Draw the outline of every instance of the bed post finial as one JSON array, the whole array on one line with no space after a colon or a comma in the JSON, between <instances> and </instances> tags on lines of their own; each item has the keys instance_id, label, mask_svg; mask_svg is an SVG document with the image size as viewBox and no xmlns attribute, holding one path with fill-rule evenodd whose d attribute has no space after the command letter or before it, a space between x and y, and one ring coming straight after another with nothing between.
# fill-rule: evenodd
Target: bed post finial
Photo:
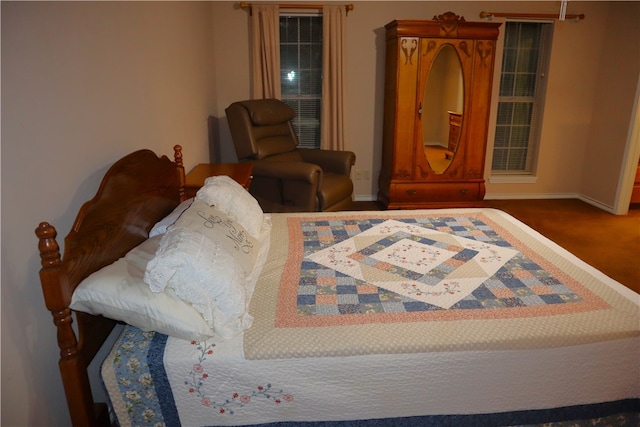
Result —
<instances>
[{"instance_id":1,"label":"bed post finial","mask_svg":"<svg viewBox=\"0 0 640 427\"><path fill-rule=\"evenodd\" d=\"M71 300L71 293L66 272L63 268L60 253L59 246L56 240L57 234L56 228L46 222L41 222L35 231L36 235L39 239L38 247L40 252L41 262L40 278L47 308L54 314L59 313L68 308Z\"/></svg>"},{"instance_id":2,"label":"bed post finial","mask_svg":"<svg viewBox=\"0 0 640 427\"><path fill-rule=\"evenodd\" d=\"M174 148L174 160L176 164L180 167L183 167L183 161L182 146L180 145L176 145L172 148Z\"/></svg>"},{"instance_id":3,"label":"bed post finial","mask_svg":"<svg viewBox=\"0 0 640 427\"><path fill-rule=\"evenodd\" d=\"M183 202L186 198L185 188L186 182L186 177L183 162L182 145L174 145L174 161L180 177L180 181L179 200Z\"/></svg>"},{"instance_id":4,"label":"bed post finial","mask_svg":"<svg viewBox=\"0 0 640 427\"><path fill-rule=\"evenodd\" d=\"M39 243L38 247L40 252L42 268L54 267L59 266L61 263L59 248L56 238L57 234L56 228L46 222L41 222L35 232L39 239Z\"/></svg>"}]
</instances>

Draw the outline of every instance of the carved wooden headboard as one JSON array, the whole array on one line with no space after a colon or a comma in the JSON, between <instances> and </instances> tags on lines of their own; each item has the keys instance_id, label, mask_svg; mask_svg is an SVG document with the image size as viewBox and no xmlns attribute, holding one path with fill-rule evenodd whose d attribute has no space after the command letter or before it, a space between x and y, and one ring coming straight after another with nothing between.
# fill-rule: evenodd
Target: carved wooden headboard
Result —
<instances>
[{"instance_id":1,"label":"carved wooden headboard","mask_svg":"<svg viewBox=\"0 0 640 427\"><path fill-rule=\"evenodd\" d=\"M71 230L65 239L64 255L61 259L56 229L47 222L40 223L36 230L41 260L40 278L46 306L51 311L57 330L57 337L60 354L59 366L73 426L110 425L105 405L93 402L87 371L88 365L116 323L112 319L76 312L77 337L72 327L72 311L69 307L72 293L81 281L92 273L114 262L147 238L149 231L155 223L172 211L184 198L185 174L182 159L182 147L177 144L174 148L174 162L165 156L159 157L150 150L139 150L124 157L113 164L104 177L95 196L81 207Z\"/></svg>"}]
</instances>

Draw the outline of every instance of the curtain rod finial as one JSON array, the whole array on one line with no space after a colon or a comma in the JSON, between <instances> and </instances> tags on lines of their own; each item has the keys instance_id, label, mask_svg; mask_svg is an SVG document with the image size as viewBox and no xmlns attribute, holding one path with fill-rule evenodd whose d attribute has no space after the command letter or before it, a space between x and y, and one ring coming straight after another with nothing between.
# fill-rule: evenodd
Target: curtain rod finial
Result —
<instances>
[{"instance_id":1,"label":"curtain rod finial","mask_svg":"<svg viewBox=\"0 0 640 427\"><path fill-rule=\"evenodd\" d=\"M483 19L487 19L488 21L492 21L493 19L493 15L491 12L481 11L480 14L480 18Z\"/></svg>"},{"instance_id":2,"label":"curtain rod finial","mask_svg":"<svg viewBox=\"0 0 640 427\"><path fill-rule=\"evenodd\" d=\"M345 6L346 14L348 15L349 12L353 10L354 10L354 5L352 4L348 4L346 5Z\"/></svg>"},{"instance_id":3,"label":"curtain rod finial","mask_svg":"<svg viewBox=\"0 0 640 427\"><path fill-rule=\"evenodd\" d=\"M251 15L252 12L252 4L250 3L244 2L240 2L238 5L239 8L243 10L248 10Z\"/></svg>"}]
</instances>

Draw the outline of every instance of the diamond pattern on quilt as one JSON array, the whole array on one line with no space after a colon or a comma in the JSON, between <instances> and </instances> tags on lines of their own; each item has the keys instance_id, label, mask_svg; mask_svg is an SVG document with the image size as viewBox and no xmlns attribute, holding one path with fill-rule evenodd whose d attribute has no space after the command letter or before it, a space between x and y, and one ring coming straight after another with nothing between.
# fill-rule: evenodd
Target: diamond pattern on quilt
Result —
<instances>
[{"instance_id":1,"label":"diamond pattern on quilt","mask_svg":"<svg viewBox=\"0 0 640 427\"><path fill-rule=\"evenodd\" d=\"M356 313L402 313L419 311L448 310L492 309L569 303L581 301L580 297L550 273L520 252L516 251L488 225L478 218L462 216L430 216L418 218L397 218L391 221L380 218L301 221L305 257L301 264L297 306L299 315L334 315ZM391 263L390 257L398 258L399 252L392 254L391 246L397 251L410 247L416 249L431 267L428 271L418 260ZM332 262L342 266L334 270Z\"/></svg>"},{"instance_id":2,"label":"diamond pattern on quilt","mask_svg":"<svg viewBox=\"0 0 640 427\"><path fill-rule=\"evenodd\" d=\"M416 301L447 309L466 297L500 269L518 251L428 228L395 220L388 220L356 235L307 256L307 259L344 275ZM343 299L344 310L354 310L360 300L352 293L352 300Z\"/></svg>"}]
</instances>

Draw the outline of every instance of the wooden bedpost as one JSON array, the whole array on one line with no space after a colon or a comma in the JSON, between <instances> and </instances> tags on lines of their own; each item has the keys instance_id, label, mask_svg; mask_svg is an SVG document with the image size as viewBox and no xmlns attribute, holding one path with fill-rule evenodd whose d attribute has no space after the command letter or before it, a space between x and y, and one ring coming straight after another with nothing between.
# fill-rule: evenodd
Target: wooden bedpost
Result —
<instances>
[{"instance_id":1,"label":"wooden bedpost","mask_svg":"<svg viewBox=\"0 0 640 427\"><path fill-rule=\"evenodd\" d=\"M174 161L180 177L180 185L179 196L182 203L186 198L185 191L186 179L184 166L183 161L182 146L178 145L174 145Z\"/></svg>"},{"instance_id":2,"label":"wooden bedpost","mask_svg":"<svg viewBox=\"0 0 640 427\"><path fill-rule=\"evenodd\" d=\"M96 414L86 367L80 356L77 339L72 326L72 319L70 305L72 291L60 255L59 246L56 240L57 232L53 226L46 222L41 222L35 232L40 241L38 247L40 252L41 262L40 278L46 306L52 314L54 323L57 329L57 339L60 350L59 367L65 389L65 393L72 420L73 426L91 426L99 424Z\"/></svg>"}]
</instances>

